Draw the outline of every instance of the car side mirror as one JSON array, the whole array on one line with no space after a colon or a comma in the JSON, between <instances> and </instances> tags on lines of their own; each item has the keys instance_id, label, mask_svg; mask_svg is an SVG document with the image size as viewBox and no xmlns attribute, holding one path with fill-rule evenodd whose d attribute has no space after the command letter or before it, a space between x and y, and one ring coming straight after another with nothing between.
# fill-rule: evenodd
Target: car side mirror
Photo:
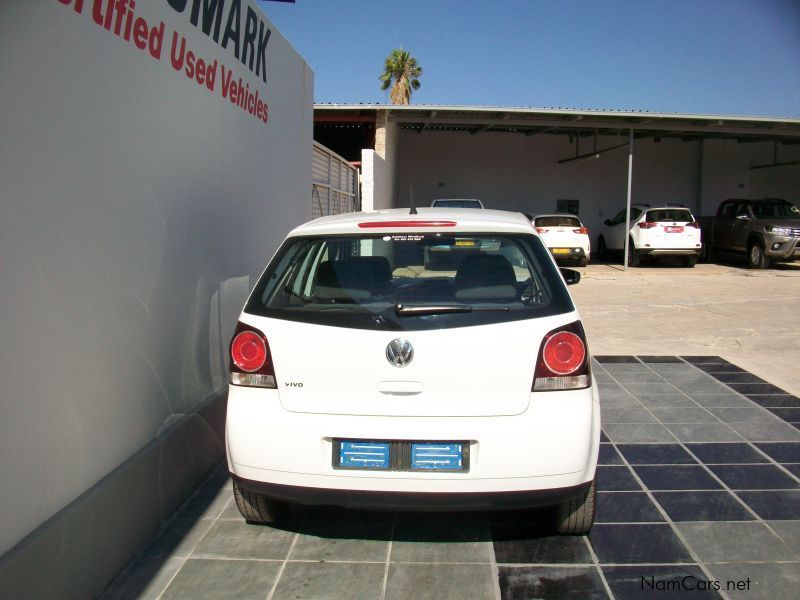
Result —
<instances>
[{"instance_id":1,"label":"car side mirror","mask_svg":"<svg viewBox=\"0 0 800 600\"><path fill-rule=\"evenodd\" d=\"M611 226L611 221L610 219L606 219L604 222L605 225L607 226Z\"/></svg>"},{"instance_id":2,"label":"car side mirror","mask_svg":"<svg viewBox=\"0 0 800 600\"><path fill-rule=\"evenodd\" d=\"M737 220L748 221L750 220L750 217L748 215L744 214L740 215L737 215L736 218Z\"/></svg>"},{"instance_id":3,"label":"car side mirror","mask_svg":"<svg viewBox=\"0 0 800 600\"><path fill-rule=\"evenodd\" d=\"M567 285L572 285L576 284L580 282L581 276L580 272L576 270L567 268L559 268L560 271Z\"/></svg>"}]
</instances>

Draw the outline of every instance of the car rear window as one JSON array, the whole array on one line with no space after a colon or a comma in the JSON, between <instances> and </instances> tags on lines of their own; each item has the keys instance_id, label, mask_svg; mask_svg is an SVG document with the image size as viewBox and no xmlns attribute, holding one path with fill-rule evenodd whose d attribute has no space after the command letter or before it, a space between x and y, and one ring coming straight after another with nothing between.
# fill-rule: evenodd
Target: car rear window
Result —
<instances>
[{"instance_id":1,"label":"car rear window","mask_svg":"<svg viewBox=\"0 0 800 600\"><path fill-rule=\"evenodd\" d=\"M535 227L556 227L560 226L569 227L581 227L581 223L576 217L562 216L544 216L542 217L536 217L535 222Z\"/></svg>"},{"instance_id":2,"label":"car rear window","mask_svg":"<svg viewBox=\"0 0 800 600\"><path fill-rule=\"evenodd\" d=\"M536 236L524 234L446 234L426 232L378 235L292 237L286 240L256 285L245 309L248 313L277 318L335 326L383 330L417 330L467 326L549 316L573 311L574 307L565 285L546 248Z\"/></svg>"},{"instance_id":3,"label":"car rear window","mask_svg":"<svg viewBox=\"0 0 800 600\"><path fill-rule=\"evenodd\" d=\"M689 210L681 209L656 209L647 211L645 219L648 222L693 222L694 220Z\"/></svg>"}]
</instances>

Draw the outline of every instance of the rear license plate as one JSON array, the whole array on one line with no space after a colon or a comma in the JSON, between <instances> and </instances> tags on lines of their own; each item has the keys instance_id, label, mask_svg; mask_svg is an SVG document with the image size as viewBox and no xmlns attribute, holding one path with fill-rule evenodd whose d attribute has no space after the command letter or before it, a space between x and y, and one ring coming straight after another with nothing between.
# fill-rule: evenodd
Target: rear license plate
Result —
<instances>
[{"instance_id":1,"label":"rear license plate","mask_svg":"<svg viewBox=\"0 0 800 600\"><path fill-rule=\"evenodd\" d=\"M469 472L469 442L461 441L398 441L348 440L334 439L333 444L333 467L339 469L417 471L432 471Z\"/></svg>"},{"instance_id":2,"label":"rear license plate","mask_svg":"<svg viewBox=\"0 0 800 600\"><path fill-rule=\"evenodd\" d=\"M411 463L412 469L431 470L461 470L463 462L462 457L462 444L458 443L441 444L423 443L411 443Z\"/></svg>"},{"instance_id":3,"label":"rear license plate","mask_svg":"<svg viewBox=\"0 0 800 600\"><path fill-rule=\"evenodd\" d=\"M566 248L554 248L551 250L553 254L569 254L570 250Z\"/></svg>"},{"instance_id":4,"label":"rear license plate","mask_svg":"<svg viewBox=\"0 0 800 600\"><path fill-rule=\"evenodd\" d=\"M683 226L667 226L664 228L667 233L681 233L685 230Z\"/></svg>"},{"instance_id":5,"label":"rear license plate","mask_svg":"<svg viewBox=\"0 0 800 600\"><path fill-rule=\"evenodd\" d=\"M347 468L372 469L388 469L390 464L390 444L385 442L347 441L342 441L339 445L339 466Z\"/></svg>"}]
</instances>

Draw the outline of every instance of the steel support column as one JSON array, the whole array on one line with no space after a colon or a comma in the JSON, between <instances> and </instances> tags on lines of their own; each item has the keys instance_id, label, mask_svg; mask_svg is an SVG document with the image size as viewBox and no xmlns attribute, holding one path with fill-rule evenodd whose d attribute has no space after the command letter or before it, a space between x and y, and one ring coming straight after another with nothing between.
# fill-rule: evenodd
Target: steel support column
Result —
<instances>
[{"instance_id":1,"label":"steel support column","mask_svg":"<svg viewBox=\"0 0 800 600\"><path fill-rule=\"evenodd\" d=\"M630 216L632 189L633 157L633 144L634 140L633 135L633 129L629 129L629 146L628 169L627 195L626 208L626 219L625 238L623 264L624 270L626 271L628 267L628 258L630 234Z\"/></svg>"}]
</instances>

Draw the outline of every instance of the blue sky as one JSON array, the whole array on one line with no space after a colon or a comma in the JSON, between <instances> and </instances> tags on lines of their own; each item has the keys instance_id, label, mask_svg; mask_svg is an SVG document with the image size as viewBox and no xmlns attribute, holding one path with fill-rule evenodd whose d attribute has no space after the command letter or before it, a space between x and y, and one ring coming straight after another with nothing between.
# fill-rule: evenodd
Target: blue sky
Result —
<instances>
[{"instance_id":1,"label":"blue sky","mask_svg":"<svg viewBox=\"0 0 800 600\"><path fill-rule=\"evenodd\" d=\"M388 94L380 91L378 79L387 53L400 46L410 51L423 69L420 88L412 98L412 104L442 104L640 110L689 113L800 117L800 0L582 0L484 0L298 0L294 3L259 2L266 13L315 71L315 101L339 103L389 103Z\"/></svg>"}]
</instances>

